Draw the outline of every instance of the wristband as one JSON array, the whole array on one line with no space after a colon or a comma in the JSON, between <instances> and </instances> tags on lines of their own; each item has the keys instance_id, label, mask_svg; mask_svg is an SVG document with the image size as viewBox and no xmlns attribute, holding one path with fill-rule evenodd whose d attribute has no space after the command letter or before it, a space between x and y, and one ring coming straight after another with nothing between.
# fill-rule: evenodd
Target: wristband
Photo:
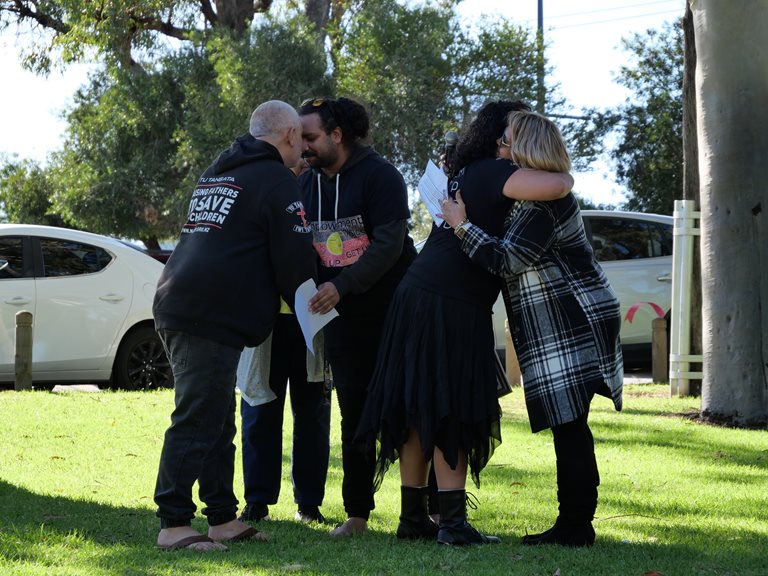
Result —
<instances>
[{"instance_id":1,"label":"wristband","mask_svg":"<svg viewBox=\"0 0 768 576\"><path fill-rule=\"evenodd\" d=\"M459 239L463 239L464 235L465 235L468 228L471 224L466 216L454 229L454 233Z\"/></svg>"}]
</instances>

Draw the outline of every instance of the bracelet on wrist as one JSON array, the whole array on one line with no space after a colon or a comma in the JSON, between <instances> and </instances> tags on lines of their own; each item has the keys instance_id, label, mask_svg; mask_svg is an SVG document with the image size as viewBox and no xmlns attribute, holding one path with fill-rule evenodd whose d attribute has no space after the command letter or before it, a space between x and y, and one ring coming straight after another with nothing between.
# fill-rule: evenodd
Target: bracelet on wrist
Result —
<instances>
[{"instance_id":1,"label":"bracelet on wrist","mask_svg":"<svg viewBox=\"0 0 768 576\"><path fill-rule=\"evenodd\" d=\"M460 239L462 239L466 233L467 229L470 224L469 219L465 217L454 229L454 234Z\"/></svg>"}]
</instances>

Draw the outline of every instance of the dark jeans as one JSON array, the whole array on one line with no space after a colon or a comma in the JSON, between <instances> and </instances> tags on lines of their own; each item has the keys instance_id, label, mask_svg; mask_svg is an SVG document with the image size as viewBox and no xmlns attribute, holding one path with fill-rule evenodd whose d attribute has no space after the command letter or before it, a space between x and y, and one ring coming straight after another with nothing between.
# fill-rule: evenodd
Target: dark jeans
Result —
<instances>
[{"instance_id":1,"label":"dark jeans","mask_svg":"<svg viewBox=\"0 0 768 576\"><path fill-rule=\"evenodd\" d=\"M588 424L588 411L574 421L552 428L557 462L557 477L559 512L559 518L565 522L583 522L592 520L596 509L598 493L597 488L600 483L599 474L595 456L593 436Z\"/></svg>"},{"instance_id":2,"label":"dark jeans","mask_svg":"<svg viewBox=\"0 0 768 576\"><path fill-rule=\"evenodd\" d=\"M291 466L294 501L301 506L320 506L323 500L329 459L330 410L330 391L323 382L307 382L306 369L307 349L298 323L293 315L281 314L273 330L269 383L277 398L265 404L251 406L241 399L244 489L246 503L274 504L278 500L281 482L283 423L284 408L288 383L290 379L290 398L293 417L293 436Z\"/></svg>"},{"instance_id":3,"label":"dark jeans","mask_svg":"<svg viewBox=\"0 0 768 576\"><path fill-rule=\"evenodd\" d=\"M165 433L154 497L162 528L190 525L196 509L192 496L193 484L198 481L200 499L206 504L201 513L207 516L209 525L220 525L236 518L238 503L233 491L235 447L233 440L236 432L235 415L236 403L235 390L236 370L241 350L181 332L159 329L160 338L163 342L171 364L175 381L175 408L171 416L171 425Z\"/></svg>"}]
</instances>

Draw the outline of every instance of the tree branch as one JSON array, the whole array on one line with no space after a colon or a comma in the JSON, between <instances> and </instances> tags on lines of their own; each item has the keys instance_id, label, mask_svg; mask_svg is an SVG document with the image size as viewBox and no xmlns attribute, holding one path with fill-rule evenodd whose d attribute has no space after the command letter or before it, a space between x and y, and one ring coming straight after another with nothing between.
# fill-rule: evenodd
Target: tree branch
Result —
<instances>
[{"instance_id":1,"label":"tree branch","mask_svg":"<svg viewBox=\"0 0 768 576\"><path fill-rule=\"evenodd\" d=\"M213 26L218 22L218 17L211 4L209 0L200 0L201 8L203 14L206 20Z\"/></svg>"},{"instance_id":2,"label":"tree branch","mask_svg":"<svg viewBox=\"0 0 768 576\"><path fill-rule=\"evenodd\" d=\"M14 0L12 5L2 9L6 11L17 14L18 21L25 20L33 20L45 28L49 28L61 33L67 33L72 29L69 25L47 13L37 11L38 5L37 1L28 2L24 2L20 0Z\"/></svg>"},{"instance_id":3,"label":"tree branch","mask_svg":"<svg viewBox=\"0 0 768 576\"><path fill-rule=\"evenodd\" d=\"M188 39L190 33L195 30L187 28L180 28L175 26L169 22L160 20L152 16L144 16L131 14L131 18L135 23L137 29L146 30L155 30L167 36L176 38L181 40Z\"/></svg>"}]
</instances>

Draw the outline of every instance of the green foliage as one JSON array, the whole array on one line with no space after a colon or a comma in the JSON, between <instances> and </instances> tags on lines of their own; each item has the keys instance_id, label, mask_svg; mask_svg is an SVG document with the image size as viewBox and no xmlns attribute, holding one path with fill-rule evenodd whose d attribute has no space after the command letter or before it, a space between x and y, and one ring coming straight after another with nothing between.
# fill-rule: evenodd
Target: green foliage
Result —
<instances>
[{"instance_id":1,"label":"green foliage","mask_svg":"<svg viewBox=\"0 0 768 576\"><path fill-rule=\"evenodd\" d=\"M49 171L58 191L53 201L59 211L78 227L105 234L137 237L153 248L159 240L175 236L186 213L187 196L202 172L237 135L246 132L251 111L265 99L296 100L296 90L325 90L325 61L300 21L276 22L268 20L248 37L238 39L226 33L212 34L203 47L185 46L160 58L152 70L139 74L112 66L93 77L89 86L78 93L70 113L65 149L53 157Z\"/></svg>"},{"instance_id":2,"label":"green foliage","mask_svg":"<svg viewBox=\"0 0 768 576\"><path fill-rule=\"evenodd\" d=\"M540 57L537 47L535 34L526 28L498 18L483 18L472 35L466 30L459 31L450 48L452 75L450 89L450 100L457 108L456 114L462 125L466 125L471 119L471 115L487 100L509 99L520 100L534 106L537 94L537 73ZM547 90L547 110L556 109L562 102L555 100L553 86Z\"/></svg>"},{"instance_id":3,"label":"green foliage","mask_svg":"<svg viewBox=\"0 0 768 576\"><path fill-rule=\"evenodd\" d=\"M176 160L177 167L185 169L186 177L181 186L180 197L182 201L175 213L178 221L186 214L186 199L198 177L224 147L229 145L235 136L247 132L251 112L259 103L272 99L279 99L297 105L303 94L321 94L330 92L330 80L326 75L325 55L317 47L304 19L299 16L280 21L265 15L246 39L236 39L226 34L214 35L202 50L184 50L171 57L169 65L180 71L184 87L183 122L177 127L176 138L179 142L179 151Z\"/></svg>"},{"instance_id":4,"label":"green foliage","mask_svg":"<svg viewBox=\"0 0 768 576\"><path fill-rule=\"evenodd\" d=\"M613 211L618 209L615 205L609 204L596 204L592 201L576 194L576 198L578 203L581 210L594 210Z\"/></svg>"},{"instance_id":5,"label":"green foliage","mask_svg":"<svg viewBox=\"0 0 768 576\"><path fill-rule=\"evenodd\" d=\"M378 151L402 169L413 183L429 157L434 157L437 143L441 141L446 112L447 79L451 73L451 60L446 55L457 31L451 7L427 5L407 7L394 0L362 3L360 10L352 14L341 38L343 49L335 56L336 68L334 72L339 94L358 98L367 105L372 121L371 132L373 142Z\"/></svg>"},{"instance_id":6,"label":"green foliage","mask_svg":"<svg viewBox=\"0 0 768 576\"><path fill-rule=\"evenodd\" d=\"M577 118L570 115L550 114L552 118L560 128L569 150L574 171L587 171L592 163L605 152L604 141L611 128L604 120L602 115L595 109L584 110Z\"/></svg>"},{"instance_id":7,"label":"green foliage","mask_svg":"<svg viewBox=\"0 0 768 576\"><path fill-rule=\"evenodd\" d=\"M53 225L58 226L64 225L63 219L54 212L50 199L50 182L45 170L32 161L24 160L9 162L0 169L0 211L4 213L6 221L16 223Z\"/></svg>"},{"instance_id":8,"label":"green foliage","mask_svg":"<svg viewBox=\"0 0 768 576\"><path fill-rule=\"evenodd\" d=\"M466 127L474 113L487 99L512 98L534 102L537 94L537 72L541 59L534 33L502 19L485 19L470 31L457 17L455 0L429 0L422 2L340 0L328 3L325 15L310 9L309 1L287 0L269 11L270 2L244 3L238 0L221 0L214 4L157 0L92 3L79 0L34 3L24 0L17 4L31 9L23 15L0 3L0 25L39 25L38 43L29 49L30 66L44 72L52 65L92 58L101 64L87 86L78 93L68 115L69 125L64 149L52 156L44 170L52 208L75 226L102 233L140 238L149 246L175 235L186 213L187 196L199 175L234 137L246 131L251 110L263 100L278 98L295 104L313 95L346 95L361 100L371 112L371 139L377 150L400 168L411 185L415 184L427 160L440 156L445 130ZM573 131L576 157L589 155L596 136L582 126ZM560 110L565 104L556 97L557 86L547 89L548 110Z\"/></svg>"},{"instance_id":9,"label":"green foliage","mask_svg":"<svg viewBox=\"0 0 768 576\"><path fill-rule=\"evenodd\" d=\"M615 164L618 180L626 186L631 195L624 208L631 210L672 214L674 201L682 197L683 172L682 119L683 39L682 25L679 21L673 25L667 24L660 30L651 30L624 40L624 47L633 57L633 62L621 68L618 81L632 92L632 98L614 110L610 110L597 122L616 131L619 139L610 154Z\"/></svg>"},{"instance_id":10,"label":"green foliage","mask_svg":"<svg viewBox=\"0 0 768 576\"><path fill-rule=\"evenodd\" d=\"M109 235L121 235L141 239L155 247L153 239L168 237L176 231L179 219L170 217L167 206L182 179L170 161L178 148L173 134L181 119L183 95L174 72L168 68L145 74L128 74L119 69L112 68L95 76L87 89L78 92L69 120L68 136L64 150L55 156L50 171L56 190L53 202L66 219L81 228Z\"/></svg>"},{"instance_id":11,"label":"green foliage","mask_svg":"<svg viewBox=\"0 0 768 576\"><path fill-rule=\"evenodd\" d=\"M149 64L166 48L168 36L179 39L206 32L205 19L200 16L200 2L188 0L112 0L108 2L94 2L78 0L50 1L20 0L16 2L5 2L0 5L0 28L16 24L34 30L35 34L30 35L32 42L25 47L25 65L32 70L46 74L52 68L75 62L99 61L127 66L136 63ZM232 0L224 0L222 4L229 4Z\"/></svg>"}]
</instances>

